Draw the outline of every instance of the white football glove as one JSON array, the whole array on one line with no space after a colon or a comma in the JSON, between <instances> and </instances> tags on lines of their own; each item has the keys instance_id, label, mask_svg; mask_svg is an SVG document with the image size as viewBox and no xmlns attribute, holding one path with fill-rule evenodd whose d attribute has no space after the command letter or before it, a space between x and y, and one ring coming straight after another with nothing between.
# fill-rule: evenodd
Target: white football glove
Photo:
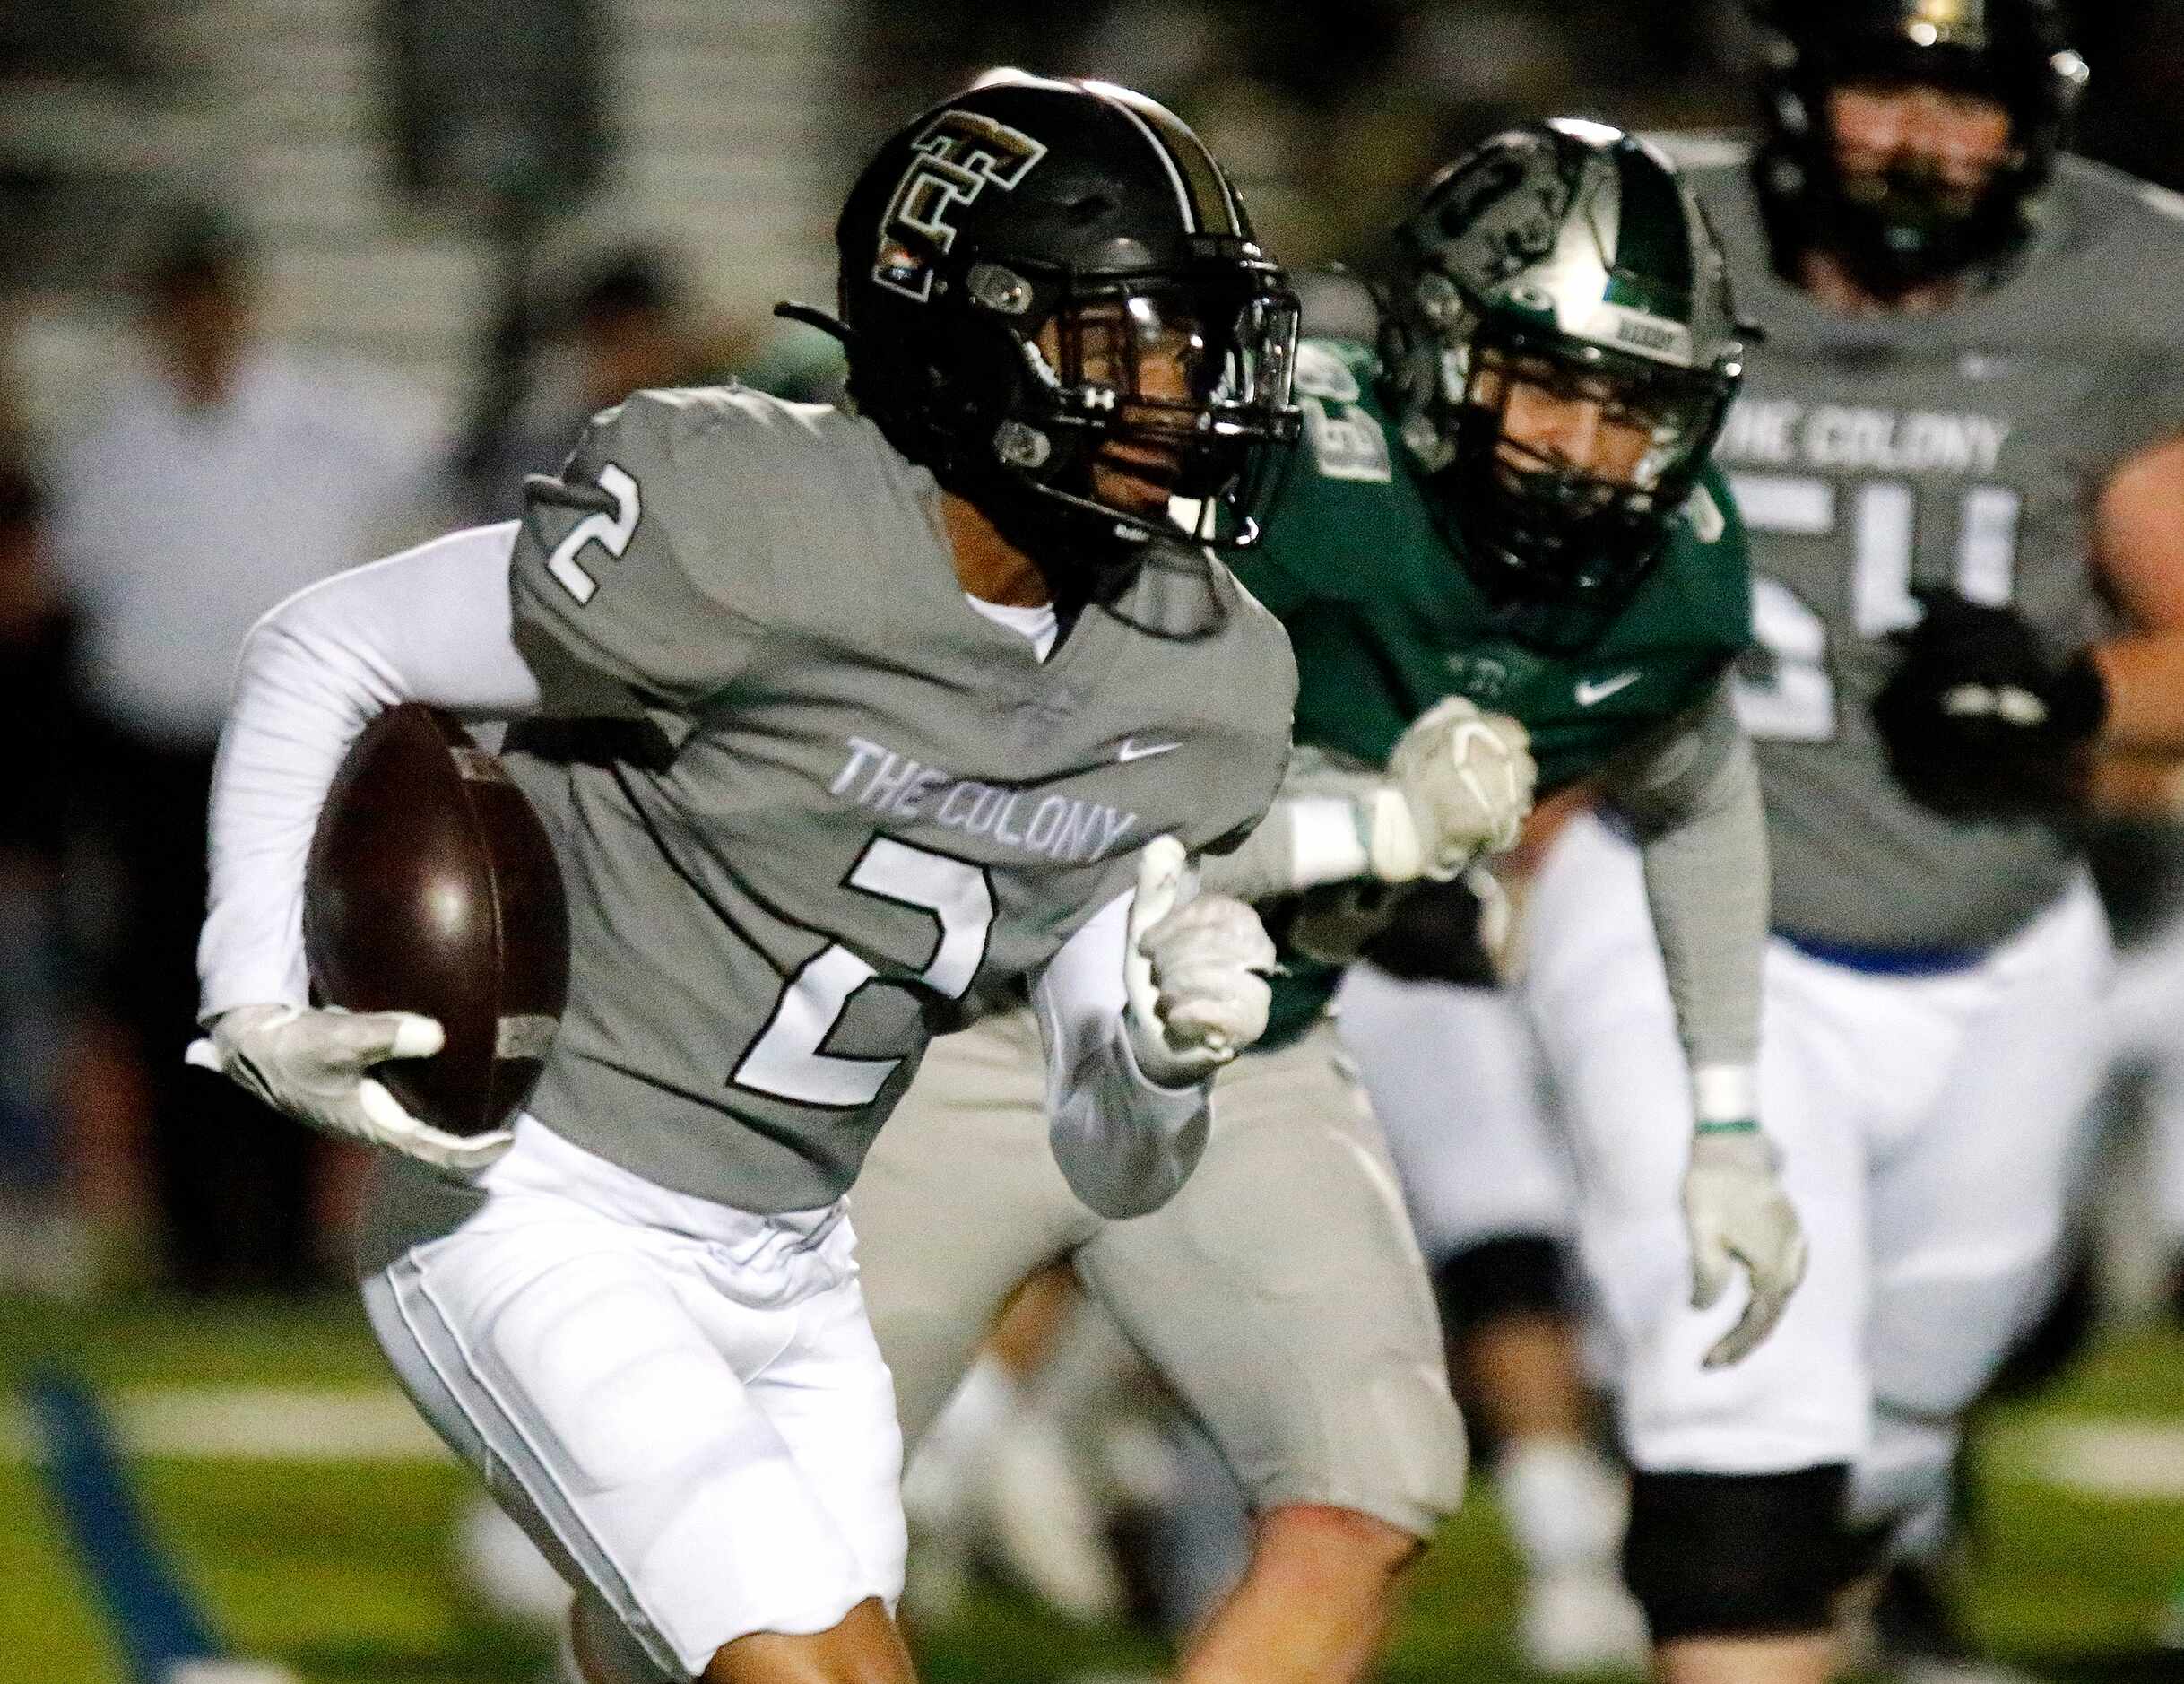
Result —
<instances>
[{"instance_id":1,"label":"white football glove","mask_svg":"<svg viewBox=\"0 0 2184 1684\"><path fill-rule=\"evenodd\" d=\"M1242 901L1220 894L1195 893L1180 841L1165 835L1151 841L1140 855L1139 879L1127 924L1125 964L1126 1026L1140 1070L1149 1081L1174 1088L1202 1080L1258 1039L1266 1029L1272 994L1264 977L1277 967L1276 951L1254 911Z\"/></svg>"},{"instance_id":2,"label":"white football glove","mask_svg":"<svg viewBox=\"0 0 2184 1684\"><path fill-rule=\"evenodd\" d=\"M1446 881L1483 854L1502 852L1515 844L1530 810L1538 773L1524 727L1512 717L1485 713L1467 699L1450 696L1414 721L1397 743L1390 758L1388 774L1417 827L1423 872Z\"/></svg>"},{"instance_id":3,"label":"white football glove","mask_svg":"<svg viewBox=\"0 0 2184 1684\"><path fill-rule=\"evenodd\" d=\"M1737 1262L1744 1264L1749 1285L1749 1301L1736 1324L1706 1353L1704 1367L1723 1367L1741 1360L1770 1334L1807 1271L1807 1242L1779 1176L1779 1154L1755 1126L1695 1134L1681 1197L1693 1254L1693 1308L1703 1311L1717 1303L1729 1288Z\"/></svg>"},{"instance_id":4,"label":"white football glove","mask_svg":"<svg viewBox=\"0 0 2184 1684\"><path fill-rule=\"evenodd\" d=\"M411 1117L384 1085L365 1072L386 1059L428 1056L440 1050L446 1037L438 1021L422 1015L394 1011L362 1014L272 1003L233 1007L215 1019L209 1037L191 1043L186 1062L226 1076L274 1108L326 1133L401 1153L450 1176L470 1177L490 1167L514 1141L509 1129L462 1137Z\"/></svg>"}]
</instances>

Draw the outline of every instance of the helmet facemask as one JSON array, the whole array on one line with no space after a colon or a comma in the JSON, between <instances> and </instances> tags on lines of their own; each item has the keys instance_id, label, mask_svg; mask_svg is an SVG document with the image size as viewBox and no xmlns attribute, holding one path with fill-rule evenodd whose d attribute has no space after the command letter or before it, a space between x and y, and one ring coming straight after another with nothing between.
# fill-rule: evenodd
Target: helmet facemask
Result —
<instances>
[{"instance_id":1,"label":"helmet facemask","mask_svg":"<svg viewBox=\"0 0 2184 1684\"><path fill-rule=\"evenodd\" d=\"M1448 499L1489 542L1478 546L1477 576L1486 594L1514 610L1554 608L1575 629L1616 610L1646 573L1666 537L1668 520L1688 497L1727 412L1727 394L1713 374L1657 364L1554 333L1488 317L1441 355L1441 398L1451 447L1441 475Z\"/></svg>"},{"instance_id":2,"label":"helmet facemask","mask_svg":"<svg viewBox=\"0 0 2184 1684\"><path fill-rule=\"evenodd\" d=\"M1080 526L1087 517L1106 529L1138 537L1187 535L1220 548L1253 543L1281 448L1296 439L1300 419L1291 392L1298 306L1271 266L1229 264L1196 274L1062 273L1035 280L990 264L972 267L968 290L1020 307L1025 321L1009 325L1022 370L991 430L994 466L1010 480Z\"/></svg>"},{"instance_id":3,"label":"helmet facemask","mask_svg":"<svg viewBox=\"0 0 2184 1684\"><path fill-rule=\"evenodd\" d=\"M2045 0L1989 0L1983 7L1951 8L1932 0L1863 0L1839 11L1761 5L1762 22L1772 31L1766 82L1768 143L1758 162L1758 178L1780 267L1796 282L1795 256L1810 249L1827 253L1866 291L1883 301L1996 264L2021 246L2030 228L2032 201L2044 185L2086 78L2084 64L2064 44L2059 20ZM1944 124L2006 126L2004 141L1978 169L1929 126L1863 158L1840 101L1883 101L1916 89L1943 102Z\"/></svg>"},{"instance_id":4,"label":"helmet facemask","mask_svg":"<svg viewBox=\"0 0 2184 1684\"><path fill-rule=\"evenodd\" d=\"M1868 290L1885 299L1960 273L2006 248L2018 231L2018 206L2010 181L2024 162L2013 117L2000 91L1974 60L1929 52L1928 65L1867 74L1835 83L1824 93L1817 144L1828 153L1816 183L1816 204L1831 247ZM1990 121L2000 129L2003 143L1984 163L1961 164L1930 135L1908 134L1863 157L1857 138L1857 106L1896 101L1920 89L1959 109L1974 128Z\"/></svg>"}]
</instances>

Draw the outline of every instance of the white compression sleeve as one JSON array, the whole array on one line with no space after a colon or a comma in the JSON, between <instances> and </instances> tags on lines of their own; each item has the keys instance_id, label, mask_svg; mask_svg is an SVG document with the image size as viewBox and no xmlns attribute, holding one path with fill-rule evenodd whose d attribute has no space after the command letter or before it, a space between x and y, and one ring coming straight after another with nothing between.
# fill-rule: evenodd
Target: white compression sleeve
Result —
<instances>
[{"instance_id":1,"label":"white compression sleeve","mask_svg":"<svg viewBox=\"0 0 2184 1684\"><path fill-rule=\"evenodd\" d=\"M207 920L200 942L201 1019L244 1003L304 1003L308 994L300 924L306 859L319 809L349 744L376 714L403 700L424 701L472 719L514 718L540 707L539 685L512 642L508 571L516 523L464 530L309 587L267 613L246 638L214 773L209 826L210 891Z\"/></svg>"},{"instance_id":2,"label":"white compression sleeve","mask_svg":"<svg viewBox=\"0 0 2184 1684\"><path fill-rule=\"evenodd\" d=\"M1113 1220L1144 1214L1166 1202L1187 1179L1205 1148L1210 1120L1209 1083L1166 1089L1144 1077L1132 1053L1123 1019L1126 999L1123 960L1131 895L1114 899L1072 936L1050 961L1033 989L1033 1002L1046 1048L1049 1069L1050 1145L1058 1167L1076 1195L1091 1210Z\"/></svg>"},{"instance_id":3,"label":"white compression sleeve","mask_svg":"<svg viewBox=\"0 0 2184 1684\"><path fill-rule=\"evenodd\" d=\"M1277 798L1258 826L1238 847L1225 855L1209 855L1200 861L1201 887L1252 904L1330 883L1374 877L1373 838L1374 802L1382 799L1400 800L1382 775L1366 768L1339 763L1316 748L1294 748Z\"/></svg>"}]
</instances>

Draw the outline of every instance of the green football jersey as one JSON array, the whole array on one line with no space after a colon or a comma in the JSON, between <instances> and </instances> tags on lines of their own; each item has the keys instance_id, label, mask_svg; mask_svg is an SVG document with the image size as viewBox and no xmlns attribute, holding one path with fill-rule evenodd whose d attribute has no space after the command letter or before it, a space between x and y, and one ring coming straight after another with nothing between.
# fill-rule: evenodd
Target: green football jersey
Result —
<instances>
[{"instance_id":1,"label":"green football jersey","mask_svg":"<svg viewBox=\"0 0 2184 1684\"><path fill-rule=\"evenodd\" d=\"M1411 722L1451 694L1521 721L1530 732L1542 795L1584 779L1620 750L1705 699L1750 638L1750 583L1744 534L1725 484L1712 470L1675 522L1667 551L1628 603L1591 644L1567 653L1544 653L1512 639L1471 578L1376 388L1377 356L1365 344L1314 338L1299 344L1296 380L1306 434L1267 522L1267 537L1236 566L1243 581L1285 624L1297 660L1300 683L1295 741L1380 768ZM1297 1033L1331 996L1339 968L1285 952L1269 1041Z\"/></svg>"}]
</instances>

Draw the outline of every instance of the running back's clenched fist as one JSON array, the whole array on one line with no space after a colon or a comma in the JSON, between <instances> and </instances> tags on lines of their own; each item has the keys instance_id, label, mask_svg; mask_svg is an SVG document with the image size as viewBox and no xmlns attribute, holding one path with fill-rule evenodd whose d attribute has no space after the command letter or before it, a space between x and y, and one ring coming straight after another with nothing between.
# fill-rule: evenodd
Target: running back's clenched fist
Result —
<instances>
[{"instance_id":1,"label":"running back's clenched fist","mask_svg":"<svg viewBox=\"0 0 2184 1684\"><path fill-rule=\"evenodd\" d=\"M1145 847L1128 924L1125 971L1128 994L1126 1018L1133 1053L1144 1075L1167 1087L1200 1080L1257 1040L1265 1030L1272 997L1265 977L1276 968L1277 952L1253 909L1225 895L1197 892L1181 844L1161 836Z\"/></svg>"}]
</instances>

